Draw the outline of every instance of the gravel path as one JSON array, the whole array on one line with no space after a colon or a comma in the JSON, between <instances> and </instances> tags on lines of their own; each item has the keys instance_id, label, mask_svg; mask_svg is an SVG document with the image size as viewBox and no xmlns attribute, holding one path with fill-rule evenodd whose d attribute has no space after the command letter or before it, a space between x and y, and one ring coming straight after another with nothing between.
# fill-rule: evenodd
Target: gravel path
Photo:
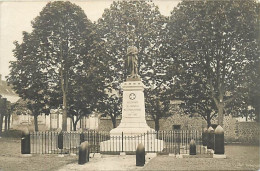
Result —
<instances>
[{"instance_id":1,"label":"gravel path","mask_svg":"<svg viewBox=\"0 0 260 171\"><path fill-rule=\"evenodd\" d=\"M76 163L70 164L59 169L59 171L75 170L79 171L88 170L114 170L112 171L121 170L139 170L143 168L141 167L135 166L135 156L133 155L122 156L114 155L105 155L100 158L96 157L92 158L90 158L90 162L87 163L83 165L79 165Z\"/></svg>"}]
</instances>

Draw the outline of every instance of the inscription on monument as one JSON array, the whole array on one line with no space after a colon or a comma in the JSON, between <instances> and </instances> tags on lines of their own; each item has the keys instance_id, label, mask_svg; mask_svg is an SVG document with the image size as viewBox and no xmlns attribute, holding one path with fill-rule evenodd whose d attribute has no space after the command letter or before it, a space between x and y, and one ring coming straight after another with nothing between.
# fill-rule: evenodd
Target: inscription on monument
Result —
<instances>
[{"instance_id":1,"label":"inscription on monument","mask_svg":"<svg viewBox=\"0 0 260 171\"><path fill-rule=\"evenodd\" d=\"M138 98L136 98L136 94L135 93L131 93L130 92L129 97L126 101L124 108L124 112L126 117L138 117L138 114L141 110L141 106L139 104Z\"/></svg>"}]
</instances>

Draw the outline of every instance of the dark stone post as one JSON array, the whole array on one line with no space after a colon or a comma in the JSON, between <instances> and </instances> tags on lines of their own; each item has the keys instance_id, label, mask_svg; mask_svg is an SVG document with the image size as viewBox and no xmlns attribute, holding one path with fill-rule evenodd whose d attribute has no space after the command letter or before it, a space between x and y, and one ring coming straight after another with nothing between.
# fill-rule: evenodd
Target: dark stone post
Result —
<instances>
[{"instance_id":1,"label":"dark stone post","mask_svg":"<svg viewBox=\"0 0 260 171\"><path fill-rule=\"evenodd\" d=\"M202 142L203 146L207 146L208 138L208 129L206 128L204 128L202 134Z\"/></svg>"},{"instance_id":2,"label":"dark stone post","mask_svg":"<svg viewBox=\"0 0 260 171\"><path fill-rule=\"evenodd\" d=\"M211 127L215 130L218 125L216 124L211 124Z\"/></svg>"},{"instance_id":3,"label":"dark stone post","mask_svg":"<svg viewBox=\"0 0 260 171\"><path fill-rule=\"evenodd\" d=\"M144 166L145 162L145 146L144 148L143 144L140 143L137 148L136 153L136 166Z\"/></svg>"},{"instance_id":4,"label":"dark stone post","mask_svg":"<svg viewBox=\"0 0 260 171\"><path fill-rule=\"evenodd\" d=\"M190 143L190 155L196 155L196 144L194 140L192 139Z\"/></svg>"},{"instance_id":5,"label":"dark stone post","mask_svg":"<svg viewBox=\"0 0 260 171\"><path fill-rule=\"evenodd\" d=\"M219 124L215 130L215 149L214 147L215 151L214 154L224 154L224 130Z\"/></svg>"},{"instance_id":6,"label":"dark stone post","mask_svg":"<svg viewBox=\"0 0 260 171\"><path fill-rule=\"evenodd\" d=\"M58 147L59 149L63 149L63 132L60 132L58 136Z\"/></svg>"},{"instance_id":7,"label":"dark stone post","mask_svg":"<svg viewBox=\"0 0 260 171\"><path fill-rule=\"evenodd\" d=\"M78 164L84 164L88 162L89 162L89 145L87 141L83 142L80 144L79 150L79 153Z\"/></svg>"},{"instance_id":8,"label":"dark stone post","mask_svg":"<svg viewBox=\"0 0 260 171\"><path fill-rule=\"evenodd\" d=\"M84 143L84 133L82 133L84 132L80 133L80 145L83 141Z\"/></svg>"},{"instance_id":9,"label":"dark stone post","mask_svg":"<svg viewBox=\"0 0 260 171\"><path fill-rule=\"evenodd\" d=\"M21 153L24 154L30 154L30 134L28 130L24 130L26 131L23 131L21 141Z\"/></svg>"},{"instance_id":10,"label":"dark stone post","mask_svg":"<svg viewBox=\"0 0 260 171\"><path fill-rule=\"evenodd\" d=\"M213 149L214 147L213 148L214 144L214 129L211 127L209 127L208 130L208 138L207 149Z\"/></svg>"}]
</instances>

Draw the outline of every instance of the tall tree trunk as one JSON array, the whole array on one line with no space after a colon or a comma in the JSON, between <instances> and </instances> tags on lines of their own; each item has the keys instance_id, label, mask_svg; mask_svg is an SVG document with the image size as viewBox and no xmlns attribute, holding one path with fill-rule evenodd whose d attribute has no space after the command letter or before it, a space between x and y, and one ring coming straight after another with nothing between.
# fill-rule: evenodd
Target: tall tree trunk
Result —
<instances>
[{"instance_id":1,"label":"tall tree trunk","mask_svg":"<svg viewBox=\"0 0 260 171\"><path fill-rule=\"evenodd\" d=\"M8 114L6 112L5 119L5 129L4 127L5 133L7 131L8 121L7 116L8 118Z\"/></svg>"},{"instance_id":2,"label":"tall tree trunk","mask_svg":"<svg viewBox=\"0 0 260 171\"><path fill-rule=\"evenodd\" d=\"M6 100L8 99L4 98L3 101L2 111L0 120L1 124L0 127L1 125L1 130L0 130L2 134L3 123L3 120L5 116L7 113L7 101Z\"/></svg>"},{"instance_id":3,"label":"tall tree trunk","mask_svg":"<svg viewBox=\"0 0 260 171\"><path fill-rule=\"evenodd\" d=\"M211 120L210 113L207 113L207 121L206 119L207 123L207 124L208 129L211 125Z\"/></svg>"},{"instance_id":4,"label":"tall tree trunk","mask_svg":"<svg viewBox=\"0 0 260 171\"><path fill-rule=\"evenodd\" d=\"M54 115L50 114L49 113L50 121L50 130L52 130L52 116Z\"/></svg>"},{"instance_id":5,"label":"tall tree trunk","mask_svg":"<svg viewBox=\"0 0 260 171\"><path fill-rule=\"evenodd\" d=\"M157 118L153 121L155 121L155 131L159 131L160 126L159 125L159 119Z\"/></svg>"},{"instance_id":6,"label":"tall tree trunk","mask_svg":"<svg viewBox=\"0 0 260 171\"><path fill-rule=\"evenodd\" d=\"M39 131L38 126L38 115L36 114L34 114L34 123L35 131L38 132Z\"/></svg>"},{"instance_id":7,"label":"tall tree trunk","mask_svg":"<svg viewBox=\"0 0 260 171\"><path fill-rule=\"evenodd\" d=\"M77 121L71 123L73 123L73 131L76 131Z\"/></svg>"},{"instance_id":8,"label":"tall tree trunk","mask_svg":"<svg viewBox=\"0 0 260 171\"><path fill-rule=\"evenodd\" d=\"M113 126L113 128L116 128L117 124L116 126L116 117L112 115L110 115L111 117L112 122Z\"/></svg>"},{"instance_id":9,"label":"tall tree trunk","mask_svg":"<svg viewBox=\"0 0 260 171\"><path fill-rule=\"evenodd\" d=\"M66 66L66 62L63 52L63 48L62 43L61 41L60 48L60 61L61 61L65 60L65 63L61 63L60 74L61 87L62 91L63 99L63 107L62 124L62 131L67 131L67 98L68 82L68 77L67 72L66 74L68 68Z\"/></svg>"},{"instance_id":10,"label":"tall tree trunk","mask_svg":"<svg viewBox=\"0 0 260 171\"><path fill-rule=\"evenodd\" d=\"M59 120L60 112L58 112L57 115L57 128L58 130L60 125L59 124Z\"/></svg>"},{"instance_id":11,"label":"tall tree trunk","mask_svg":"<svg viewBox=\"0 0 260 171\"><path fill-rule=\"evenodd\" d=\"M65 99L66 99L66 94L64 94L63 97L63 108L62 123L62 131L65 131L66 133L67 129L67 103Z\"/></svg>"},{"instance_id":12,"label":"tall tree trunk","mask_svg":"<svg viewBox=\"0 0 260 171\"><path fill-rule=\"evenodd\" d=\"M66 78L66 74L63 73L63 69L61 67L60 71L61 83L62 92L63 96L63 108L62 123L62 131L65 131L66 133L67 129L67 90L68 80L64 78Z\"/></svg>"},{"instance_id":13,"label":"tall tree trunk","mask_svg":"<svg viewBox=\"0 0 260 171\"><path fill-rule=\"evenodd\" d=\"M218 124L222 127L223 127L224 113L224 108L223 99L222 102L221 100L217 106L218 110Z\"/></svg>"},{"instance_id":14,"label":"tall tree trunk","mask_svg":"<svg viewBox=\"0 0 260 171\"><path fill-rule=\"evenodd\" d=\"M0 136L1 138L3 124L3 115L4 114L0 113Z\"/></svg>"},{"instance_id":15,"label":"tall tree trunk","mask_svg":"<svg viewBox=\"0 0 260 171\"><path fill-rule=\"evenodd\" d=\"M8 117L8 131L10 128L10 122L11 114L9 112Z\"/></svg>"},{"instance_id":16,"label":"tall tree trunk","mask_svg":"<svg viewBox=\"0 0 260 171\"><path fill-rule=\"evenodd\" d=\"M83 123L81 119L80 121L80 127L82 130L83 127Z\"/></svg>"},{"instance_id":17,"label":"tall tree trunk","mask_svg":"<svg viewBox=\"0 0 260 171\"><path fill-rule=\"evenodd\" d=\"M258 105L255 109L256 118L255 116L255 118L256 122L260 122L259 118L260 116L260 107Z\"/></svg>"},{"instance_id":18,"label":"tall tree trunk","mask_svg":"<svg viewBox=\"0 0 260 171\"><path fill-rule=\"evenodd\" d=\"M76 121L72 115L71 120L73 127L73 131L76 131L77 127L77 124L79 120L81 123L80 118L77 117L76 119Z\"/></svg>"}]
</instances>

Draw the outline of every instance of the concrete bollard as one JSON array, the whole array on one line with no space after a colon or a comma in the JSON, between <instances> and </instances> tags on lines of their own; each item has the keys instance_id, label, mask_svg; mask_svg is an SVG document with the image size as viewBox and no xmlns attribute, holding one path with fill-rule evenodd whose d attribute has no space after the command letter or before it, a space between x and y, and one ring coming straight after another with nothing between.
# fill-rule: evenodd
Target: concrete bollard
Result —
<instances>
[{"instance_id":1,"label":"concrete bollard","mask_svg":"<svg viewBox=\"0 0 260 171\"><path fill-rule=\"evenodd\" d=\"M89 162L89 153L90 155L89 149L89 145L87 141L83 142L80 144L79 150L79 153L78 164L84 164L88 162Z\"/></svg>"},{"instance_id":2,"label":"concrete bollard","mask_svg":"<svg viewBox=\"0 0 260 171\"><path fill-rule=\"evenodd\" d=\"M207 146L207 143L208 139L207 141L208 137L208 129L206 128L204 128L202 134L202 144L203 146Z\"/></svg>"},{"instance_id":3,"label":"concrete bollard","mask_svg":"<svg viewBox=\"0 0 260 171\"><path fill-rule=\"evenodd\" d=\"M58 135L58 147L59 149L63 149L63 132L60 132Z\"/></svg>"},{"instance_id":4,"label":"concrete bollard","mask_svg":"<svg viewBox=\"0 0 260 171\"><path fill-rule=\"evenodd\" d=\"M208 138L207 149L213 149L214 147L214 129L211 127L209 127L208 130Z\"/></svg>"},{"instance_id":5,"label":"concrete bollard","mask_svg":"<svg viewBox=\"0 0 260 171\"><path fill-rule=\"evenodd\" d=\"M143 144L140 143L137 148L136 153L136 166L144 166L145 162L145 146L144 148Z\"/></svg>"},{"instance_id":6,"label":"concrete bollard","mask_svg":"<svg viewBox=\"0 0 260 171\"><path fill-rule=\"evenodd\" d=\"M219 124L215 130L215 144L214 142L215 148L214 148L215 150L214 154L224 154L224 130Z\"/></svg>"},{"instance_id":7,"label":"concrete bollard","mask_svg":"<svg viewBox=\"0 0 260 171\"><path fill-rule=\"evenodd\" d=\"M28 130L24 130L26 131L23 131L21 141L21 154L30 154L30 135Z\"/></svg>"},{"instance_id":8,"label":"concrete bollard","mask_svg":"<svg viewBox=\"0 0 260 171\"><path fill-rule=\"evenodd\" d=\"M196 155L196 144L194 140L192 139L190 143L190 155Z\"/></svg>"}]
</instances>

